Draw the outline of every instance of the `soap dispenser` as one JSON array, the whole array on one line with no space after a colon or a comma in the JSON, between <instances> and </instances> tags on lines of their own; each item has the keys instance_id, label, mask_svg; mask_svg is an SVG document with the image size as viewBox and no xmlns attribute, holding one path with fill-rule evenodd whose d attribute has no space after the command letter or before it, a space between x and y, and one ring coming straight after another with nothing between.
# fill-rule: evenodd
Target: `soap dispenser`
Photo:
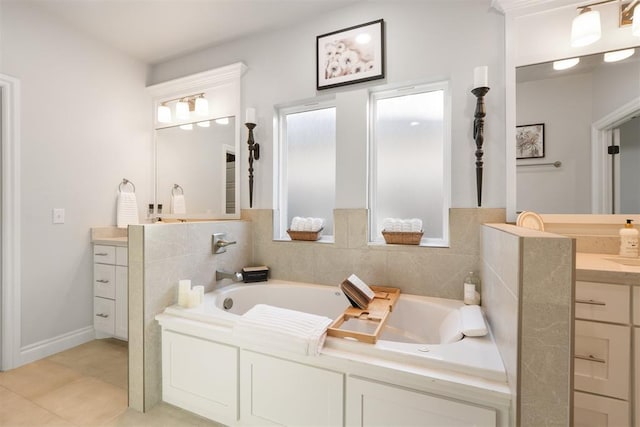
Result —
<instances>
[{"instance_id":1,"label":"soap dispenser","mask_svg":"<svg viewBox=\"0 0 640 427\"><path fill-rule=\"evenodd\" d=\"M464 304L471 305L480 305L480 278L473 272L469 272L469 274L465 277L464 282Z\"/></svg>"},{"instance_id":2,"label":"soap dispenser","mask_svg":"<svg viewBox=\"0 0 640 427\"><path fill-rule=\"evenodd\" d=\"M624 228L621 228L619 232L620 238L620 250L619 255L625 257L638 257L639 253L638 244L639 246L639 233L637 229L633 226L631 219L627 219Z\"/></svg>"}]
</instances>

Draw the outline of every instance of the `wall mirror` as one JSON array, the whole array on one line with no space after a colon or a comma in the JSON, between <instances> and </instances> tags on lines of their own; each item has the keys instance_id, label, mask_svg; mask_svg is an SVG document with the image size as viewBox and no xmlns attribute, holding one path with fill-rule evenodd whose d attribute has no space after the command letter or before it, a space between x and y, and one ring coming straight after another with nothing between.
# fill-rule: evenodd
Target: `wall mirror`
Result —
<instances>
[{"instance_id":1,"label":"wall mirror","mask_svg":"<svg viewBox=\"0 0 640 427\"><path fill-rule=\"evenodd\" d=\"M220 117L215 119L163 128L156 130L156 201L163 205L163 216L181 218L195 215L213 218L220 218L237 213L236 198L237 187L236 178L236 136L237 130L235 117ZM182 209L176 201L176 196L182 196Z\"/></svg>"},{"instance_id":2,"label":"wall mirror","mask_svg":"<svg viewBox=\"0 0 640 427\"><path fill-rule=\"evenodd\" d=\"M147 87L154 100L155 134L153 179L156 205L162 203L162 217L169 219L238 219L240 215L240 177L239 173L241 121L237 119L240 115L241 77L247 68L243 63L237 63L161 83Z\"/></svg>"},{"instance_id":3,"label":"wall mirror","mask_svg":"<svg viewBox=\"0 0 640 427\"><path fill-rule=\"evenodd\" d=\"M516 161L516 211L535 211L543 213L640 213L640 193L637 189L640 179L640 107L640 49L636 48L631 57L615 62L605 62L603 53L579 57L579 63L568 69L554 71L552 62L520 67L516 68L516 126L544 124L544 157L526 155ZM531 144L526 135L512 143L517 144ZM607 148L614 145L620 148Z\"/></svg>"}]
</instances>

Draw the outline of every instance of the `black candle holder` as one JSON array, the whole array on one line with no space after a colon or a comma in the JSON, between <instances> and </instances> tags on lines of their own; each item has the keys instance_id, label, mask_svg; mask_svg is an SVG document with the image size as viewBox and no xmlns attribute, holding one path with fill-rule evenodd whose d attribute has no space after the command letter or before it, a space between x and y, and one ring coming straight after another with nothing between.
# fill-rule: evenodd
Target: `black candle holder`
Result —
<instances>
[{"instance_id":1,"label":"black candle holder","mask_svg":"<svg viewBox=\"0 0 640 427\"><path fill-rule=\"evenodd\" d=\"M254 177L253 173L254 171L253 164L254 160L258 160L260 156L260 150L259 144L254 141L253 129L256 127L256 123L245 123L245 125L248 129L248 138L247 142L249 151L249 188L250 208L252 207L253 199L253 187Z\"/></svg>"},{"instance_id":2,"label":"black candle holder","mask_svg":"<svg viewBox=\"0 0 640 427\"><path fill-rule=\"evenodd\" d=\"M478 207L481 207L482 199L483 175L483 162L484 122L484 118L486 115L484 97L490 89L489 87L477 87L471 91L477 98L476 106L474 116L474 120L473 135L476 145L475 157L476 173L477 201Z\"/></svg>"}]
</instances>

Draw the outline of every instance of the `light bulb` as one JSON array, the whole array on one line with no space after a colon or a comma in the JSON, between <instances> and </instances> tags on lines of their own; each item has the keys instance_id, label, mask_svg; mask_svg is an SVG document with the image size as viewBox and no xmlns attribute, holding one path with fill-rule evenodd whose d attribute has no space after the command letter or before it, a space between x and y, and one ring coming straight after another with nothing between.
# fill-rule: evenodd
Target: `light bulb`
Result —
<instances>
[{"instance_id":1,"label":"light bulb","mask_svg":"<svg viewBox=\"0 0 640 427\"><path fill-rule=\"evenodd\" d=\"M601 35L600 13L598 11L594 11L587 7L583 9L581 13L573 19L571 33L571 47L579 47L586 46L595 42L600 39Z\"/></svg>"},{"instance_id":2,"label":"light bulb","mask_svg":"<svg viewBox=\"0 0 640 427\"><path fill-rule=\"evenodd\" d=\"M209 114L208 102L207 99L202 96L199 97L195 99L195 110L196 114L201 116L205 116Z\"/></svg>"},{"instance_id":3,"label":"light bulb","mask_svg":"<svg viewBox=\"0 0 640 427\"><path fill-rule=\"evenodd\" d=\"M571 68L579 63L580 59L578 58L569 58L571 59L567 59L553 62L553 69L558 71L563 70L565 70Z\"/></svg>"},{"instance_id":4,"label":"light bulb","mask_svg":"<svg viewBox=\"0 0 640 427\"><path fill-rule=\"evenodd\" d=\"M604 55L604 61L607 62L615 62L623 60L628 58L634 54L635 50L636 49L630 48L632 49L627 49L610 52L606 52Z\"/></svg>"},{"instance_id":5,"label":"light bulb","mask_svg":"<svg viewBox=\"0 0 640 427\"><path fill-rule=\"evenodd\" d=\"M193 128L193 124L189 123L191 124L186 124L178 126L180 127L180 129L187 130L192 130Z\"/></svg>"},{"instance_id":6,"label":"light bulb","mask_svg":"<svg viewBox=\"0 0 640 427\"><path fill-rule=\"evenodd\" d=\"M215 119L215 123L221 125L225 125L229 124L229 118L227 117L223 117L225 118L221 118Z\"/></svg>"},{"instance_id":7,"label":"light bulb","mask_svg":"<svg viewBox=\"0 0 640 427\"><path fill-rule=\"evenodd\" d=\"M210 127L210 121L202 121L200 122L196 122L197 126L201 127L206 128Z\"/></svg>"},{"instance_id":8,"label":"light bulb","mask_svg":"<svg viewBox=\"0 0 640 427\"><path fill-rule=\"evenodd\" d=\"M172 119L171 118L171 111L169 107L165 105L160 105L159 107L158 105L157 116L157 121L160 123L171 123Z\"/></svg>"},{"instance_id":9,"label":"light bulb","mask_svg":"<svg viewBox=\"0 0 640 427\"><path fill-rule=\"evenodd\" d=\"M180 120L188 119L189 117L189 106L187 101L181 100L176 103L176 117Z\"/></svg>"}]
</instances>

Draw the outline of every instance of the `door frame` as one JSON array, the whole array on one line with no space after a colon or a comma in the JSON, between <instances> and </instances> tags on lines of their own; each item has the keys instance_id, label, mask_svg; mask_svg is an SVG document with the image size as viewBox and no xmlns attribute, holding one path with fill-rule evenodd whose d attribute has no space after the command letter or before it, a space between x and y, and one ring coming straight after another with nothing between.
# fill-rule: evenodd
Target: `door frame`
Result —
<instances>
[{"instance_id":1,"label":"door frame","mask_svg":"<svg viewBox=\"0 0 640 427\"><path fill-rule=\"evenodd\" d=\"M1 193L2 202L1 211L1 271L0 284L2 295L0 319L1 337L0 370L7 370L16 367L19 363L21 341L20 332L20 190L20 80L0 73L0 87L2 91L2 122L1 131L2 169L1 174L2 178Z\"/></svg>"},{"instance_id":2,"label":"door frame","mask_svg":"<svg viewBox=\"0 0 640 427\"><path fill-rule=\"evenodd\" d=\"M592 200L591 202L593 214L610 214L612 202L612 182L611 163L607 153L607 149L612 137L612 130L629 119L640 111L640 97L637 97L592 124L591 133L592 167Z\"/></svg>"}]
</instances>

